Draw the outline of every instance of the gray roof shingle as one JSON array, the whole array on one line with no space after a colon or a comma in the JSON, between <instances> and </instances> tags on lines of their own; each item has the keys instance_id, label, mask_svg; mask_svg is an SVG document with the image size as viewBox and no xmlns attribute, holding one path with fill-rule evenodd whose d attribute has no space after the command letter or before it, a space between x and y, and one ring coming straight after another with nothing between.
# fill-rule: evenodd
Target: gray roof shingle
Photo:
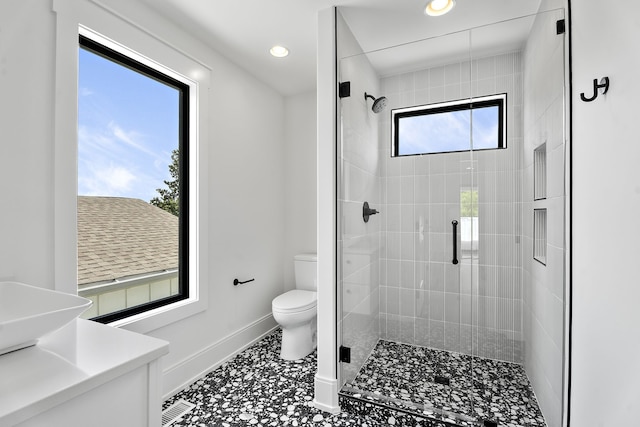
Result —
<instances>
[{"instance_id":1,"label":"gray roof shingle","mask_svg":"<svg viewBox=\"0 0 640 427\"><path fill-rule=\"evenodd\" d=\"M179 221L177 217L140 199L113 197L78 196L78 285L84 285L97 282L103 282L126 277L178 268Z\"/></svg>"}]
</instances>

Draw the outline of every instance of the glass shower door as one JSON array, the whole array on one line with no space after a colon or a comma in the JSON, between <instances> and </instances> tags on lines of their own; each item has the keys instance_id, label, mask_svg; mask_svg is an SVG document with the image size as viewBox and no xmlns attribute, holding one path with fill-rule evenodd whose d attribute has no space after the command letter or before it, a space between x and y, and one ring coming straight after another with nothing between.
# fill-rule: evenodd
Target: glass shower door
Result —
<instances>
[{"instance_id":1,"label":"glass shower door","mask_svg":"<svg viewBox=\"0 0 640 427\"><path fill-rule=\"evenodd\" d=\"M338 231L337 242L338 290L337 294L339 314L338 325L341 347L339 370L341 385L352 382L379 339L379 321L380 253L384 247L380 237L381 224L386 213L381 204L379 185L380 163L378 148L378 123L380 116L372 111L373 99L365 97L365 93L375 98L380 94L378 77L365 55L355 55L339 61L339 78L342 96L339 101L338 192L337 213ZM365 205L370 209L370 215L365 216Z\"/></svg>"},{"instance_id":2,"label":"glass shower door","mask_svg":"<svg viewBox=\"0 0 640 427\"><path fill-rule=\"evenodd\" d=\"M367 397L384 404L430 411L440 418L472 419L470 352L472 347L471 306L471 258L475 206L469 101L470 93L471 63L469 59L469 32L462 32L376 52L352 55L340 59L338 69L340 84L348 82L349 95L339 98L339 152L338 251L341 348L340 361L340 379L343 393ZM398 74L379 68L388 57L404 56L418 60L408 68L418 70ZM402 119L402 112L422 106L436 106L424 119L436 121L430 125L410 119L417 115L411 111ZM431 66L431 55L442 54L442 44L456 55L443 65ZM417 147L404 139L417 129L425 143ZM364 201L379 212L365 222L362 215ZM371 107L381 96L387 99L386 109L377 112ZM399 126L403 129L397 139L392 132Z\"/></svg>"},{"instance_id":3,"label":"glass shower door","mask_svg":"<svg viewBox=\"0 0 640 427\"><path fill-rule=\"evenodd\" d=\"M500 131L504 133L504 148L490 151L484 148L486 118L481 110L472 110L473 177L476 202L475 250L471 254L471 282L473 405L478 418L494 421L499 424L546 426L544 412L550 425L561 425L562 387L563 264L564 154L564 36L561 30L565 11L557 9L473 29L470 33L472 63L471 94L474 102L488 94L505 94L505 109ZM533 217L540 212L554 217L554 226L558 231L554 243L544 241L538 245L536 230L546 238L546 224L533 224ZM502 45L495 34L510 35L526 31L525 41L519 46ZM554 251L554 261L536 259L535 249Z\"/></svg>"},{"instance_id":4,"label":"glass shower door","mask_svg":"<svg viewBox=\"0 0 640 427\"><path fill-rule=\"evenodd\" d=\"M473 425L486 423L546 425L534 393L544 396L540 403L548 405L544 415L559 420L562 402L564 247L564 39L556 30L565 13L561 9L363 54L345 23L338 25L338 35L344 35L345 54L337 58L340 85L338 164L338 281L341 395L420 415ZM378 212L364 220L364 202ZM546 224L558 233L546 235ZM519 40L518 44L504 44L506 40Z\"/></svg>"}]
</instances>

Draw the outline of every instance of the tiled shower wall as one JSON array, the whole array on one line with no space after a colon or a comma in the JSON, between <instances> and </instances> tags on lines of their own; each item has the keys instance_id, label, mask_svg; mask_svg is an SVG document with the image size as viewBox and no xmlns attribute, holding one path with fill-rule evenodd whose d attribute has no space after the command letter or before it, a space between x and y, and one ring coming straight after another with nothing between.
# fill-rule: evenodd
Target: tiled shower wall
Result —
<instances>
[{"instance_id":1,"label":"tiled shower wall","mask_svg":"<svg viewBox=\"0 0 640 427\"><path fill-rule=\"evenodd\" d=\"M451 64L381 79L381 94L389 99L388 111L380 115L379 136L381 221L380 270L380 335L387 339L515 362L522 362L522 263L520 245L521 219L522 75L520 52L506 54ZM507 92L507 149L468 153L453 153L391 158L390 109L459 99ZM478 250L464 252L459 265L452 265L451 220L460 218L461 190L478 192Z\"/></svg>"},{"instance_id":2,"label":"tiled shower wall","mask_svg":"<svg viewBox=\"0 0 640 427\"><path fill-rule=\"evenodd\" d=\"M378 187L379 163L377 146L378 136L378 116L371 111L371 101L367 102L364 97L364 92L379 93L378 77L345 22L338 12L337 31L339 51L338 57L343 58L338 65L340 82L350 82L351 96L340 99L339 144L338 199L338 277L342 278L338 286L338 307L343 308L338 324L342 345L351 348L351 363L341 363L340 385L354 378L378 340L379 292L379 277L380 215L365 223L362 216L363 204L367 200L374 209L379 205L379 191Z\"/></svg>"},{"instance_id":3,"label":"tiled shower wall","mask_svg":"<svg viewBox=\"0 0 640 427\"><path fill-rule=\"evenodd\" d=\"M562 425L563 376L564 288L564 207L565 202L564 181L564 35L556 35L556 21L563 18L563 12L559 10L537 15L523 56L525 105L524 124L524 171L523 244L525 264L523 270L523 306L524 316L523 331L527 345L525 353L525 368L536 393L540 406L549 427L558 427ZM534 231L533 218L533 209L546 209L547 226L546 233L547 239L545 264L533 260ZM534 150L543 144L546 149L546 195L544 199L534 201Z\"/></svg>"}]
</instances>

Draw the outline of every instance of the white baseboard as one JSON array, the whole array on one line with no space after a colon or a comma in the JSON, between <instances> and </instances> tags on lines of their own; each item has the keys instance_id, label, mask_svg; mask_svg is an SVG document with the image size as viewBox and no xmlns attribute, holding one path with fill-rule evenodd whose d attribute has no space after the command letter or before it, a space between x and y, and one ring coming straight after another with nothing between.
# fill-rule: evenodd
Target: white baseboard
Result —
<instances>
[{"instance_id":1,"label":"white baseboard","mask_svg":"<svg viewBox=\"0 0 640 427\"><path fill-rule=\"evenodd\" d=\"M314 406L320 410L334 414L340 413L341 411L338 400L338 384L337 379L327 378L322 377L317 374L316 373L314 382L315 394L313 402Z\"/></svg>"},{"instance_id":2,"label":"white baseboard","mask_svg":"<svg viewBox=\"0 0 640 427\"><path fill-rule=\"evenodd\" d=\"M278 326L271 313L230 334L200 351L163 370L163 400L168 399L182 390L187 386L204 376L275 330Z\"/></svg>"}]
</instances>

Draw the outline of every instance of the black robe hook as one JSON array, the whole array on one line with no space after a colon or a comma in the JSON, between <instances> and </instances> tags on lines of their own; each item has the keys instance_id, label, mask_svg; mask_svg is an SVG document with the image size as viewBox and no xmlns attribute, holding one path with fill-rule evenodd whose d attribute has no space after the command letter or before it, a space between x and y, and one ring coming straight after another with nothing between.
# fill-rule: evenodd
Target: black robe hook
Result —
<instances>
[{"instance_id":1,"label":"black robe hook","mask_svg":"<svg viewBox=\"0 0 640 427\"><path fill-rule=\"evenodd\" d=\"M593 79L593 96L589 98L585 97L584 93L580 93L581 100L585 102L591 102L595 100L598 96L598 89L604 89L602 93L603 95L606 94L609 88L609 77L603 77L598 85L597 79Z\"/></svg>"}]
</instances>

